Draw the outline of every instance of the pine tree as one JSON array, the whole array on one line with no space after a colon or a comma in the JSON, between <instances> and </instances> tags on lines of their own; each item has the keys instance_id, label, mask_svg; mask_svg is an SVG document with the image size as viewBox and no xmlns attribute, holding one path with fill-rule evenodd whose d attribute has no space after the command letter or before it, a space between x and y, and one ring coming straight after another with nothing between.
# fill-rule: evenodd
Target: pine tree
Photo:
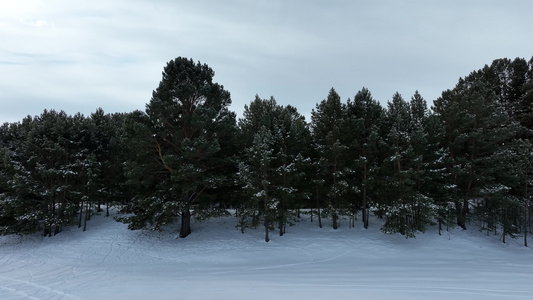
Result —
<instances>
[{"instance_id":1,"label":"pine tree","mask_svg":"<svg viewBox=\"0 0 533 300\"><path fill-rule=\"evenodd\" d=\"M388 132L385 138L387 153L380 166L380 174L385 178L383 187L378 193L380 197L378 203L380 209L379 213L386 215L386 221L382 228L385 233L400 233L408 237L414 237L418 231L424 232L428 225L432 224L437 212L435 205L435 198L439 198L438 193L443 192L443 188L436 188L441 185L441 168L435 163L442 158L442 151L439 151L438 130L430 121L430 116L426 102L417 90L409 102L405 101L399 93L394 93L392 101L388 102L385 124Z\"/></svg>"},{"instance_id":2,"label":"pine tree","mask_svg":"<svg viewBox=\"0 0 533 300\"><path fill-rule=\"evenodd\" d=\"M255 98L249 105L245 105L243 116L239 121L239 135L240 149L243 149L240 159L239 166L239 179L243 187L244 192L241 196L242 201L239 204L238 212L240 219L239 225L242 233L246 227L256 228L259 224L260 218L264 218L264 222L270 226L270 221L275 213L270 210L265 210L271 206L265 206L266 201L273 201L274 193L272 186L275 186L273 170L275 168L274 161L274 152L277 147L273 136L278 124L276 117L280 115L281 108L273 97L268 100L263 100L257 94ZM265 227L266 237L268 234L268 227Z\"/></svg>"},{"instance_id":3,"label":"pine tree","mask_svg":"<svg viewBox=\"0 0 533 300\"><path fill-rule=\"evenodd\" d=\"M438 116L432 113L428 116L426 126L427 138L426 153L424 157L424 164L426 168L422 184L422 192L432 199L432 201L435 206L435 214L438 224L439 236L443 229L443 225L446 225L446 231L455 223L454 219L456 218L455 211L451 201L454 196L455 186L450 183L451 173L446 167L448 158L448 152L444 145L444 127Z\"/></svg>"},{"instance_id":4,"label":"pine tree","mask_svg":"<svg viewBox=\"0 0 533 300\"><path fill-rule=\"evenodd\" d=\"M361 192L357 196L361 198L355 205L362 209L362 220L365 229L369 227L369 221L370 207L372 203L371 199L375 198L380 179L375 176L375 171L380 163L379 148L381 137L381 127L383 123L384 112L379 102L373 99L369 90L364 88L356 94L353 101L348 100L347 107L347 124L345 129L349 135L348 139L351 164L350 168L355 171L351 184L361 186Z\"/></svg>"},{"instance_id":5,"label":"pine tree","mask_svg":"<svg viewBox=\"0 0 533 300\"><path fill-rule=\"evenodd\" d=\"M306 176L303 171L308 161L305 157L308 148L306 143L309 139L309 134L305 120L294 107L290 106L285 107L278 105L273 97L268 100L262 100L257 95L255 100L245 107L244 116L239 122L241 147L244 151L241 160L239 173L245 189L240 210L240 226L242 231L246 227L256 227L261 216L270 226L276 220L281 237L285 232L286 224L291 222L294 217L293 211L299 198L308 198L308 194L305 190L307 183L302 179ZM269 203L275 203L275 205L266 205L265 201Z\"/></svg>"},{"instance_id":6,"label":"pine tree","mask_svg":"<svg viewBox=\"0 0 533 300\"><path fill-rule=\"evenodd\" d=\"M3 232L20 233L29 233L38 230L43 230L44 235L50 236L58 233L66 226L73 224L76 220L83 200L92 201L91 189L86 188L98 176L98 172L93 172L98 164L90 150L93 142L94 131L87 119L80 114L69 116L65 112L45 111L41 115L34 118L28 117L23 120L21 124L13 124L10 145L3 150L5 175L9 174L10 178L7 182L6 189L4 196L3 215L10 219ZM89 212L91 205L87 205L86 216Z\"/></svg>"},{"instance_id":7,"label":"pine tree","mask_svg":"<svg viewBox=\"0 0 533 300\"><path fill-rule=\"evenodd\" d=\"M346 109L346 105L341 102L340 97L332 87L326 99L320 102L312 112L311 121L311 129L313 136L313 145L317 150L318 158L315 162L317 173L317 189L325 191L323 195L328 198L324 209L324 213L332 217L332 227L337 230L339 218L343 215L347 214L347 210L349 201L348 196L350 192L356 191L357 187L349 184L346 177L349 172L346 160L348 150L345 133L343 130L345 119Z\"/></svg>"},{"instance_id":8,"label":"pine tree","mask_svg":"<svg viewBox=\"0 0 533 300\"><path fill-rule=\"evenodd\" d=\"M392 100L388 102L386 113L387 126L390 130L387 136L387 143L389 151L389 155L385 160L383 164L388 175L383 193L384 197L380 199L380 205L385 211L386 217L386 221L382 228L385 233L394 233L398 232L408 237L414 235L413 226L413 213L409 204L415 199L414 178L414 170L412 164L415 154L410 139L410 131L411 115L409 103L398 93L394 93Z\"/></svg>"},{"instance_id":9,"label":"pine tree","mask_svg":"<svg viewBox=\"0 0 533 300\"><path fill-rule=\"evenodd\" d=\"M445 131L445 146L448 150L447 167L453 184L456 188L454 200L458 225L465 229L470 210L470 202L479 199L480 191L487 187L493 180L494 170L490 170L495 165L493 160L502 144L512 139L512 129L510 120L507 115L496 102L496 97L490 86L483 77L481 72L474 72L464 79L461 79L454 89L443 92L442 96L436 100L434 110L444 125ZM491 207L485 198L485 208ZM480 207L481 203L475 202L474 207Z\"/></svg>"},{"instance_id":10,"label":"pine tree","mask_svg":"<svg viewBox=\"0 0 533 300\"><path fill-rule=\"evenodd\" d=\"M129 209L135 215L121 219L132 229L146 228L159 229L164 225L172 223L177 216L181 215L180 237L185 237L191 233L190 221L192 208L201 215L208 210L213 213L224 211L216 209L207 193L228 183L224 170L228 165L228 158L219 156L228 153L221 148L222 143L219 135L235 129L235 115L227 110L231 102L229 93L220 85L213 82L214 71L205 64L197 63L185 58L179 57L168 62L163 72L163 77L146 108L146 113L135 112L127 123L130 149L135 152L128 167L128 174L132 183L142 184L142 188L132 202Z\"/></svg>"},{"instance_id":11,"label":"pine tree","mask_svg":"<svg viewBox=\"0 0 533 300\"><path fill-rule=\"evenodd\" d=\"M0 128L0 234L4 235L9 234L34 232L38 229L36 225L38 221L33 215L32 204L21 200L24 196L18 188L17 183L14 179L18 172L17 166L21 158L21 151L23 142L29 130L27 129L30 117L27 117L23 123L5 123Z\"/></svg>"},{"instance_id":12,"label":"pine tree","mask_svg":"<svg viewBox=\"0 0 533 300\"><path fill-rule=\"evenodd\" d=\"M515 158L508 161L512 162L511 167L514 171L512 174L516 175L513 181L516 185L516 196L518 199L520 209L521 221L520 231L523 233L524 246L528 247L528 233L530 233L533 222L533 215L532 213L533 203L531 195L531 187L533 184L533 146L530 140L520 140L515 141L514 150Z\"/></svg>"},{"instance_id":13,"label":"pine tree","mask_svg":"<svg viewBox=\"0 0 533 300\"><path fill-rule=\"evenodd\" d=\"M121 140L124 114L105 114L103 109L99 108L92 114L89 119L90 124L93 129L93 142L90 150L98 164L94 170L99 174L92 184L95 191L98 210L102 210L101 205L105 204L106 216L109 216L109 209L112 204L126 201L126 192L124 184L126 180L124 176L123 165L124 159L124 148Z\"/></svg>"},{"instance_id":14,"label":"pine tree","mask_svg":"<svg viewBox=\"0 0 533 300\"><path fill-rule=\"evenodd\" d=\"M521 125L530 130L526 132L526 137L529 138L531 137L531 130L533 130L533 56L528 63L528 70L526 74L526 79L524 83L521 87L521 96L516 102L514 107L516 115L515 114L515 119L519 121Z\"/></svg>"},{"instance_id":15,"label":"pine tree","mask_svg":"<svg viewBox=\"0 0 533 300\"><path fill-rule=\"evenodd\" d=\"M263 125L255 135L251 147L246 149L246 157L247 162L241 162L239 166L239 173L242 181L245 185L244 188L249 192L251 205L246 205L251 209L243 209L241 218L251 216L257 222L260 217L262 217L265 231L265 241L269 243L269 231L276 214L276 207L279 203L279 199L275 195L275 186L273 182L274 172L272 163L274 159L274 138L269 129Z\"/></svg>"},{"instance_id":16,"label":"pine tree","mask_svg":"<svg viewBox=\"0 0 533 300\"><path fill-rule=\"evenodd\" d=\"M520 102L523 97L524 93L523 87L528 78L528 63L523 58L517 58L513 60L506 58L494 60L490 66L485 66L483 69L479 70L480 74L492 89L496 97L497 102L501 108L514 118L519 118L520 113L519 110Z\"/></svg>"},{"instance_id":17,"label":"pine tree","mask_svg":"<svg viewBox=\"0 0 533 300\"><path fill-rule=\"evenodd\" d=\"M436 215L434 195L430 187L441 185L439 173L441 173L442 168L435 163L442 157L438 151L438 144L432 139L432 135L438 134L430 128L429 113L425 99L416 91L409 103L410 109L409 137L411 146L413 150L413 155L410 164L411 165L414 195L411 201L411 208L413 219L412 227L419 231L424 232L428 225L433 224L433 220Z\"/></svg>"}]
</instances>

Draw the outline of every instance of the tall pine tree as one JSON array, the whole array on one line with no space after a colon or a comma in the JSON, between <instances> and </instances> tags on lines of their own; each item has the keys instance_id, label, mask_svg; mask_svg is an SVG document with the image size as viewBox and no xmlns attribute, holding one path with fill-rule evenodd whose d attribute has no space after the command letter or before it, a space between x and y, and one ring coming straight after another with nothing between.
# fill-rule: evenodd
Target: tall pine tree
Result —
<instances>
[{"instance_id":1,"label":"tall pine tree","mask_svg":"<svg viewBox=\"0 0 533 300\"><path fill-rule=\"evenodd\" d=\"M164 225L174 222L175 218L180 214L181 220L180 237L185 237L191 233L191 209L195 209L200 214L221 212L213 204L210 193L228 183L226 170L231 168L232 162L222 145L228 145L221 142L229 133L234 137L235 121L235 114L229 111L228 107L231 103L230 95L221 85L213 82L214 71L205 64L194 63L192 59L179 57L168 62L164 69L162 79L146 107L146 113L137 112L129 120L129 143L134 154L128 168L131 182L141 184L142 188L132 202L129 209L134 215L121 219L132 229L146 228L159 229Z\"/></svg>"},{"instance_id":2,"label":"tall pine tree","mask_svg":"<svg viewBox=\"0 0 533 300\"><path fill-rule=\"evenodd\" d=\"M347 180L348 173L351 173L348 167L347 160L348 148L346 138L346 133L343 129L345 125L346 105L342 103L340 97L333 87L329 93L327 99L321 101L312 112L311 119L311 129L313 137L313 145L316 149L318 156L314 162L316 166L317 179L317 197L324 197L324 213L330 216L332 220L332 228L337 229L339 225L339 218L343 215L347 214L347 210L349 201L349 193L357 190L356 186L350 184Z\"/></svg>"}]
</instances>

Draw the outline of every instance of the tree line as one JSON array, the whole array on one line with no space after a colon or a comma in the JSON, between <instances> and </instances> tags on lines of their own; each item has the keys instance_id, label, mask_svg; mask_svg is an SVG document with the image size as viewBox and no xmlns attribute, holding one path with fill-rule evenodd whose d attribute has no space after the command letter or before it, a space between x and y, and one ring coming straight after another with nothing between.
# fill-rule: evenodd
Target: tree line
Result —
<instances>
[{"instance_id":1,"label":"tree line","mask_svg":"<svg viewBox=\"0 0 533 300\"><path fill-rule=\"evenodd\" d=\"M368 227L371 214L383 219L382 231L412 237L437 223L440 232L451 226L475 226L489 234L500 234L504 242L507 237L522 237L526 246L528 235L533 229L533 211L531 198L533 151L533 59L498 59L458 80L456 86L443 92L431 108L417 91L408 101L396 92L384 107L365 87L344 102L333 87L325 99L316 104L309 121L292 106L279 105L274 98L263 99L258 96L246 106L240 119L228 108L231 103L230 93L213 80L214 71L205 64L178 56L164 67L161 80L144 111L107 114L100 108L89 116L46 110L39 116L28 116L19 122L3 124L0 128L0 234L25 234L40 231L49 236L59 233L64 226L76 225L85 229L92 215L117 204L126 214L115 218L127 224L129 229L159 230L172 223L180 222L180 238L191 234L191 215L200 220L229 214L227 208L233 208L238 221L236 225L242 232L249 228L264 228L266 242L274 230L281 235L305 212L322 227L324 217L335 230L342 225Z\"/></svg>"}]
</instances>

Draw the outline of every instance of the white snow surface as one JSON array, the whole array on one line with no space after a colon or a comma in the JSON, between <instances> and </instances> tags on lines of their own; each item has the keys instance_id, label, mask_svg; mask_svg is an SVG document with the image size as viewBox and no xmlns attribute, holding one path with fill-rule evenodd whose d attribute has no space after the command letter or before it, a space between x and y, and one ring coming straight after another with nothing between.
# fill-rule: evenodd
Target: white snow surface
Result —
<instances>
[{"instance_id":1,"label":"white snow surface","mask_svg":"<svg viewBox=\"0 0 533 300\"><path fill-rule=\"evenodd\" d=\"M484 299L533 299L533 250L522 246L522 240L511 240L504 245L497 236L487 236L474 229L466 230L454 229L439 236L435 228L410 240L400 235L387 235L379 232L380 222L374 219L366 231L358 222L356 228L349 228L346 220L338 230L332 230L329 221L321 228L305 216L282 237L272 231L270 243L264 242L264 230L248 230L243 234L235 227L237 220L233 217L213 219L206 222L193 222L191 235L183 239L177 238L176 228L168 228L165 232L129 231L125 225L104 216L97 216L88 223L88 230L84 232L76 227L70 228L53 237L31 236L0 236L0 299L261 299Z\"/></svg>"}]
</instances>

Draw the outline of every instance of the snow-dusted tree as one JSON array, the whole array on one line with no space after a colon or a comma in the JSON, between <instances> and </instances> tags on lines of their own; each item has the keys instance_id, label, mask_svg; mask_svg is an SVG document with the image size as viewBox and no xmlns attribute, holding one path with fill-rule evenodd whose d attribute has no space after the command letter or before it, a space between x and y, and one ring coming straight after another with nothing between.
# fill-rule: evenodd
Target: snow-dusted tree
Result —
<instances>
[{"instance_id":1,"label":"snow-dusted tree","mask_svg":"<svg viewBox=\"0 0 533 300\"><path fill-rule=\"evenodd\" d=\"M371 201L374 197L379 186L380 181L375 172L380 162L380 156L381 132L383 124L384 112L379 102L373 99L369 90L364 88L356 94L353 101L348 100L347 105L347 112L345 129L348 136L347 140L349 148L349 161L350 169L354 171L353 177L349 182L356 186L360 186L361 191L357 196L360 200L354 202L355 208L360 207L362 211L362 220L365 228L368 228L369 222L369 216Z\"/></svg>"},{"instance_id":2,"label":"snow-dusted tree","mask_svg":"<svg viewBox=\"0 0 533 300\"><path fill-rule=\"evenodd\" d=\"M503 144L499 150L490 157L491 164L487 168L487 172L491 174L490 178L480 192L482 204L475 207L475 216L481 225L481 229L487 231L487 235L492 232L495 234L501 233L502 240L505 244L507 237L517 237L522 234L524 238L524 245L527 246L527 236L530 229L528 225L531 221L530 213L531 207L531 200L530 193L532 170L531 165L533 161L533 147L529 141L520 138ZM520 130L513 130L517 132Z\"/></svg>"},{"instance_id":3,"label":"snow-dusted tree","mask_svg":"<svg viewBox=\"0 0 533 300\"><path fill-rule=\"evenodd\" d=\"M21 124L13 124L13 128L17 134L17 141L12 141L13 149L5 148L4 157L5 168L11 177L8 181L8 192L4 194L5 205L1 205L11 213L11 227L8 231L19 233L26 233L44 228L44 235L56 234L62 230L63 226L72 224L76 221L83 197L93 198L86 186L99 174L95 171L99 165L91 153L94 141L93 137L94 131L89 121L80 114L69 116L65 112L45 111L41 115L34 118L28 117L23 120Z\"/></svg>"},{"instance_id":4,"label":"snow-dusted tree","mask_svg":"<svg viewBox=\"0 0 533 300\"><path fill-rule=\"evenodd\" d=\"M30 127L30 118L26 118L24 123L4 123L0 128L0 235L19 233L27 233L36 231L38 219L34 214L36 210L31 203L22 200L27 196L19 190L14 179L18 172L17 167L21 158L21 152L22 146ZM28 216L24 218L20 216Z\"/></svg>"},{"instance_id":5,"label":"snow-dusted tree","mask_svg":"<svg viewBox=\"0 0 533 300\"><path fill-rule=\"evenodd\" d=\"M109 216L109 209L113 204L125 202L128 196L125 184L126 180L124 176L125 148L122 142L122 133L125 114L120 113L108 114L104 113L103 109L100 108L90 115L89 120L94 129L93 140L94 140L91 152L98 163L97 171L99 175L92 183L96 199L97 208L101 211L101 205L105 204L106 216Z\"/></svg>"},{"instance_id":6,"label":"snow-dusted tree","mask_svg":"<svg viewBox=\"0 0 533 300\"><path fill-rule=\"evenodd\" d=\"M304 117L299 113L295 107L289 105L282 108L277 127L274 133L275 139L278 143L277 155L278 159L278 165L276 170L277 180L277 191L280 201L277 218L280 236L284 234L287 223L295 216L292 210L307 206L310 198L310 186L308 181L309 175L307 174L311 163L309 156L310 133Z\"/></svg>"},{"instance_id":7,"label":"snow-dusted tree","mask_svg":"<svg viewBox=\"0 0 533 300\"><path fill-rule=\"evenodd\" d=\"M508 116L498 103L495 95L490 86L484 78L482 72L474 72L465 78L460 80L454 89L443 92L441 97L435 101L434 111L444 125L445 133L444 144L448 151L446 162L451 182L456 188L456 193L453 199L456 211L458 225L466 229L466 225L470 210L470 202L475 199L479 199L481 190L486 190L492 184L495 173L495 160L499 156L494 156L500 150L504 143L512 139L513 135L512 123ZM475 203L475 207L479 207L480 203Z\"/></svg>"},{"instance_id":8,"label":"snow-dusted tree","mask_svg":"<svg viewBox=\"0 0 533 300\"><path fill-rule=\"evenodd\" d=\"M521 210L521 221L522 225L520 229L523 235L524 246L528 247L528 233L530 233L533 225L533 203L531 193L532 195L533 179L533 145L530 140L520 140L515 141L514 149L515 159L512 160L510 165L514 172L512 173L516 176L514 181L516 184L516 196L518 199Z\"/></svg>"},{"instance_id":9,"label":"snow-dusted tree","mask_svg":"<svg viewBox=\"0 0 533 300\"><path fill-rule=\"evenodd\" d=\"M327 99L321 101L311 113L311 130L313 138L313 145L316 149L318 155L313 163L316 165L317 181L317 191L326 197L324 213L332 217L332 227L337 230L339 217L346 214L349 207L349 195L358 188L347 181L347 175L352 173L348 166L346 159L347 159L348 150L344 128L346 111L346 105L342 103L340 97L333 87L329 93Z\"/></svg>"},{"instance_id":10,"label":"snow-dusted tree","mask_svg":"<svg viewBox=\"0 0 533 300\"><path fill-rule=\"evenodd\" d=\"M533 56L528 62L528 70L526 74L526 79L524 83L521 87L522 91L521 97L516 102L514 106L515 112L515 119L522 123L520 124L530 130L529 133L533 130ZM532 138L529 134L528 138Z\"/></svg>"},{"instance_id":11,"label":"snow-dusted tree","mask_svg":"<svg viewBox=\"0 0 533 300\"><path fill-rule=\"evenodd\" d=\"M435 215L438 224L439 236L445 224L447 230L455 224L455 210L452 203L455 187L450 181L451 176L446 166L446 162L448 159L448 150L443 146L444 138L444 127L437 116L432 113L427 117L425 126L426 132L426 152L423 158L424 166L425 170L419 187L421 192L431 198L434 205Z\"/></svg>"},{"instance_id":12,"label":"snow-dusted tree","mask_svg":"<svg viewBox=\"0 0 533 300\"><path fill-rule=\"evenodd\" d=\"M411 164L415 158L414 150L411 144L410 135L410 120L411 116L409 103L403 99L399 93L395 93L391 101L388 102L386 113L387 126L390 129L386 139L389 151L389 155L385 160L382 165L388 175L382 192L382 196L379 200L380 208L385 211L386 221L382 228L385 233L394 233L399 232L407 236L413 236L413 213L409 204L415 199L416 195L414 177L415 170Z\"/></svg>"},{"instance_id":13,"label":"snow-dusted tree","mask_svg":"<svg viewBox=\"0 0 533 300\"><path fill-rule=\"evenodd\" d=\"M222 211L217 209L208 193L228 183L226 169L231 167L227 153L222 147L224 139L230 140L234 139L235 115L227 109L231 102L230 95L221 85L213 82L214 71L205 64L195 63L189 59L179 57L168 62L164 69L162 79L146 107L146 113L136 112L129 118L127 132L130 148L134 152L127 168L131 183L141 186L128 209L135 214L122 219L132 229L148 228L160 229L162 225L174 222L177 216L181 215L180 237L185 237L190 234L191 208L195 207L195 212L204 216Z\"/></svg>"},{"instance_id":14,"label":"snow-dusted tree","mask_svg":"<svg viewBox=\"0 0 533 300\"><path fill-rule=\"evenodd\" d=\"M416 90L409 103L410 111L409 138L413 153L413 157L410 162L413 179L414 197L410 203L413 217L413 228L419 231L424 231L428 225L432 224L437 212L436 199L440 200L441 195L436 195L433 190L438 189L445 195L442 179L444 170L438 163L443 157L438 138L443 138L431 122L426 100Z\"/></svg>"},{"instance_id":15,"label":"snow-dusted tree","mask_svg":"<svg viewBox=\"0 0 533 300\"><path fill-rule=\"evenodd\" d=\"M274 156L274 145L275 147L274 137L267 127L262 125L258 132L254 135L254 139L251 146L245 150L245 161L241 161L239 165L239 176L244 185L244 189L248 192L249 198L241 209L241 226L244 226L245 219L251 218L257 220L262 217L265 231L265 241L269 242L269 231L276 214L276 209L280 201L275 192L276 187L273 182L275 175L275 171L273 168L273 162L276 158Z\"/></svg>"},{"instance_id":16,"label":"snow-dusted tree","mask_svg":"<svg viewBox=\"0 0 533 300\"><path fill-rule=\"evenodd\" d=\"M386 114L386 123L389 129L386 140L389 153L383 162L381 173L386 179L379 201L381 208L386 214L387 218L382 230L389 233L399 232L407 237L414 237L417 231L424 231L428 225L432 224L436 211L433 197L435 188L431 188L437 178L435 172L439 172L434 161L439 159L438 144L430 139L429 116L426 102L419 93L417 91L408 103L398 93L394 94L392 101L388 103Z\"/></svg>"},{"instance_id":17,"label":"snow-dusted tree","mask_svg":"<svg viewBox=\"0 0 533 300\"><path fill-rule=\"evenodd\" d=\"M300 199L307 199L305 176L303 170L309 162L305 157L307 150L306 143L309 139L309 133L304 119L293 106L284 107L277 104L274 98L261 100L257 95L255 100L245 106L244 117L239 120L240 136L239 140L244 151L240 165L240 177L245 188L239 210L241 231L246 227L257 227L260 218L264 218L266 222L272 226L274 220L277 221L280 235L284 234L286 225L293 217L293 211ZM266 203L275 203L275 205L267 205Z\"/></svg>"},{"instance_id":18,"label":"snow-dusted tree","mask_svg":"<svg viewBox=\"0 0 533 300\"><path fill-rule=\"evenodd\" d=\"M495 95L498 105L512 117L516 119L522 119L522 108L524 108L522 101L526 90L524 86L528 80L530 69L526 60L522 58L517 58L513 60L507 58L495 59L490 66L487 65L478 72L483 76L483 80L487 82Z\"/></svg>"}]
</instances>

